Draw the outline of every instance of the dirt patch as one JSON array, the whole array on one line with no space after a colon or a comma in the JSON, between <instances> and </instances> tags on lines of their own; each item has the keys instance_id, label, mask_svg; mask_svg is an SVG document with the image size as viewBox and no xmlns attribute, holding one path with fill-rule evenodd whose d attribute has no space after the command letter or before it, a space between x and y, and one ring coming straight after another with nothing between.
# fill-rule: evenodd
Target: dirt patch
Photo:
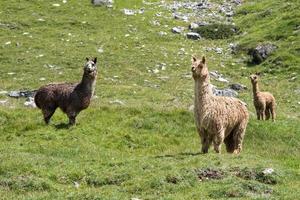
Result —
<instances>
[{"instance_id":1,"label":"dirt patch","mask_svg":"<svg viewBox=\"0 0 300 200\"><path fill-rule=\"evenodd\" d=\"M196 169L195 171L200 181L209 180L215 180L215 179L219 180L223 178L224 178L225 173L221 170L219 169L215 169L208 168L204 169Z\"/></svg>"},{"instance_id":2,"label":"dirt patch","mask_svg":"<svg viewBox=\"0 0 300 200\"><path fill-rule=\"evenodd\" d=\"M264 173L264 171L259 169L253 169L245 168L243 169L235 169L236 171L236 176L237 176L246 180L255 180L265 184L269 184L274 185L278 183L278 177L276 173Z\"/></svg>"}]
</instances>

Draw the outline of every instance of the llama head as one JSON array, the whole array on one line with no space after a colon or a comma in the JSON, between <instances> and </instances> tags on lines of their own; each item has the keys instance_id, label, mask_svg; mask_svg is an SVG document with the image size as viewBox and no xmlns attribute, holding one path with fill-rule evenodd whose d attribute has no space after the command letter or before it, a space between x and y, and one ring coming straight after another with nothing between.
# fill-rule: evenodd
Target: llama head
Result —
<instances>
[{"instance_id":1,"label":"llama head","mask_svg":"<svg viewBox=\"0 0 300 200\"><path fill-rule=\"evenodd\" d=\"M249 77L251 81L252 84L256 84L258 81L260 74L261 73L257 73L250 75L250 77Z\"/></svg>"},{"instance_id":2,"label":"llama head","mask_svg":"<svg viewBox=\"0 0 300 200\"><path fill-rule=\"evenodd\" d=\"M86 62L84 66L84 74L87 75L92 78L95 78L97 74L97 65L96 67L97 61L97 57L96 57L93 59L86 58Z\"/></svg>"},{"instance_id":3,"label":"llama head","mask_svg":"<svg viewBox=\"0 0 300 200\"><path fill-rule=\"evenodd\" d=\"M197 59L197 58L193 56L192 59L192 69L191 69L193 77L196 81L196 79L204 80L208 77L209 71L208 73L208 69L206 65L206 60L204 56L203 55L202 59Z\"/></svg>"}]
</instances>

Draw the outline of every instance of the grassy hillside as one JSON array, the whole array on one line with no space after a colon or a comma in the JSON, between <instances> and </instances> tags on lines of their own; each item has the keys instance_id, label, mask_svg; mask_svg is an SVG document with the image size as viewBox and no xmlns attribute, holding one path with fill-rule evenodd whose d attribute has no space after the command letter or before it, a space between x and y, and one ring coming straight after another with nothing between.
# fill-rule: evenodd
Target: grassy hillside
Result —
<instances>
[{"instance_id":1,"label":"grassy hillside","mask_svg":"<svg viewBox=\"0 0 300 200\"><path fill-rule=\"evenodd\" d=\"M173 19L170 11L156 4L143 4L143 0L132 0L128 1L116 0L113 8L93 7L89 1L41 1L0 1L0 91L7 91L25 89L35 89L46 83L55 82L75 82L81 79L83 65L86 56L97 56L99 60L99 73L96 90L97 98L93 99L91 106L77 117L78 125L67 130L61 122L67 122L67 118L61 111L57 110L49 127L43 124L41 111L23 106L24 99L13 99L0 94L0 100L8 102L0 104L0 199L210 199L297 199L300 186L300 131L299 32L298 1L281 2L276 0L246 1L237 9L234 22L241 30L241 34L225 40L189 40L178 34L172 34L170 29L175 26L187 27L188 23ZM207 155L199 154L200 142L194 123L193 113L188 110L193 103L193 81L190 75L191 55L203 56L207 56L209 70L219 70L232 83L241 83L249 88L238 96L249 105L250 119L247 130L242 154L238 156L228 154L223 150L222 155L216 155L211 149ZM262 89L272 92L277 99L278 109L278 118L275 123L258 121L255 119L249 74L257 71L265 72L260 84ZM266 61L256 66L248 65L247 49L266 41L274 43L279 47ZM226 51L230 42L237 42L241 48L237 55L232 55ZM124 15L122 8L137 9L144 8L146 12L133 16ZM265 177L260 173L267 168L274 168L274 174ZM220 54L206 49L220 47L224 49L224 53ZM210 170L217 175L206 180L205 170ZM227 87L223 83L212 81L216 86ZM158 35L163 30L167 35ZM152 21L157 21L161 25L155 25ZM124 103L119 105L116 100ZM153 73L157 68L159 73Z\"/></svg>"}]
</instances>

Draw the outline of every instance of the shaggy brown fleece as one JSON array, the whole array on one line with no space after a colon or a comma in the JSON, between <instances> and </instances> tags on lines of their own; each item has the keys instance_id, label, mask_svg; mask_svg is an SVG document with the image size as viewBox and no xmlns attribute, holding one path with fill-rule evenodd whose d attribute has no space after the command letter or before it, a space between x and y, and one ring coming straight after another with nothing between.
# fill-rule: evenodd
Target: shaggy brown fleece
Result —
<instances>
[{"instance_id":1,"label":"shaggy brown fleece","mask_svg":"<svg viewBox=\"0 0 300 200\"><path fill-rule=\"evenodd\" d=\"M97 74L97 68L96 64L97 62L97 58L91 60L87 58L87 61L84 67L84 71L82 79L80 83L74 84L69 83L53 84L46 85L41 87L37 92L34 99L37 107L41 109L44 117L45 123L48 124L52 116L57 108L58 106L68 116L70 125L75 125L76 117L79 113L81 111L89 106L91 98L94 92Z\"/></svg>"},{"instance_id":2,"label":"shaggy brown fleece","mask_svg":"<svg viewBox=\"0 0 300 200\"><path fill-rule=\"evenodd\" d=\"M221 143L225 143L227 152L234 153L240 153L242 149L242 144L249 116L245 103L235 98L218 96L213 95L210 81L209 72L206 63L205 57L200 60L194 57L192 59L192 72L195 83L195 106L194 111L197 130L201 139L203 153L207 153L212 142L214 146L214 150L219 154L221 151Z\"/></svg>"},{"instance_id":3,"label":"shaggy brown fleece","mask_svg":"<svg viewBox=\"0 0 300 200\"><path fill-rule=\"evenodd\" d=\"M276 116L276 112L275 110L276 104L274 96L271 93L267 92L263 92L259 91L258 83L259 77L260 74L258 73L254 74L253 73L250 77L253 89L253 101L256 111L258 120L267 120L270 118L270 114L272 116L272 120L274 123Z\"/></svg>"}]
</instances>

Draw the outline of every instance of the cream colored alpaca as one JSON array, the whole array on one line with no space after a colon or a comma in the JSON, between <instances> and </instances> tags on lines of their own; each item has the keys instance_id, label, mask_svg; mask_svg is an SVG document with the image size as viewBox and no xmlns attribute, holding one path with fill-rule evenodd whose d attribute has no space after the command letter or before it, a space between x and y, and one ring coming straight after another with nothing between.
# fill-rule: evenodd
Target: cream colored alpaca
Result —
<instances>
[{"instance_id":1,"label":"cream colored alpaca","mask_svg":"<svg viewBox=\"0 0 300 200\"><path fill-rule=\"evenodd\" d=\"M259 75L261 74L257 73L256 74L252 74L250 77L253 89L253 100L257 115L257 119L260 120L267 120L270 118L270 114L272 117L272 121L275 121L276 115L275 109L276 105L275 99L273 95L271 93L267 92L263 92L259 91L258 83Z\"/></svg>"},{"instance_id":2,"label":"cream colored alpaca","mask_svg":"<svg viewBox=\"0 0 300 200\"><path fill-rule=\"evenodd\" d=\"M227 152L234 153L240 153L242 149L242 143L249 117L247 109L244 103L236 98L217 96L213 95L210 83L209 71L206 65L205 57L200 60L194 57L192 59L192 72L195 83L195 108L194 112L197 130L201 139L203 153L207 153L212 142L214 146L214 150L219 154L221 151L221 143L225 143Z\"/></svg>"}]
</instances>

